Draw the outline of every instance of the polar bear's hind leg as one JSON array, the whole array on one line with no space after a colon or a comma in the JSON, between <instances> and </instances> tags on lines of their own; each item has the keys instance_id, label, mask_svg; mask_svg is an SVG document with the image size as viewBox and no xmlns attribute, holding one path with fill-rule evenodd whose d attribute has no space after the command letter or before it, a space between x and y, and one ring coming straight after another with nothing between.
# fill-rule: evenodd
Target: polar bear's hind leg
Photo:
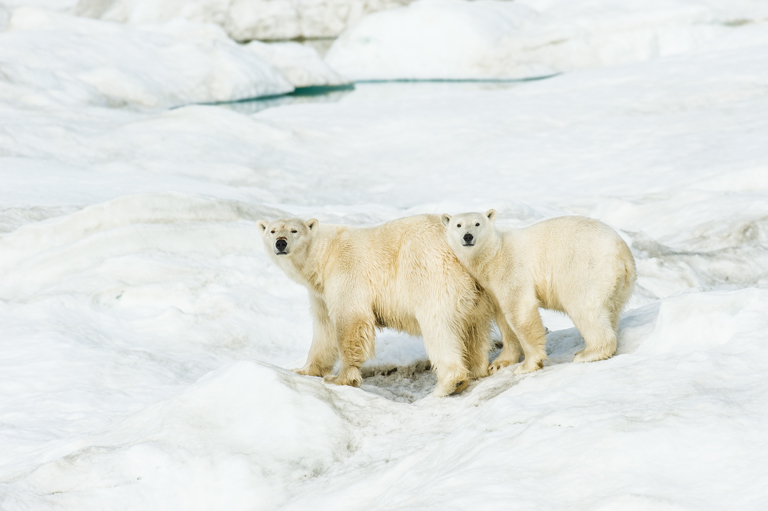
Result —
<instances>
[{"instance_id":1,"label":"polar bear's hind leg","mask_svg":"<svg viewBox=\"0 0 768 511\"><path fill-rule=\"evenodd\" d=\"M585 341L585 348L577 353L574 358L574 362L593 362L608 359L615 354L617 347L616 331L614 327L613 313L605 308L601 310L585 310L569 315Z\"/></svg>"}]
</instances>

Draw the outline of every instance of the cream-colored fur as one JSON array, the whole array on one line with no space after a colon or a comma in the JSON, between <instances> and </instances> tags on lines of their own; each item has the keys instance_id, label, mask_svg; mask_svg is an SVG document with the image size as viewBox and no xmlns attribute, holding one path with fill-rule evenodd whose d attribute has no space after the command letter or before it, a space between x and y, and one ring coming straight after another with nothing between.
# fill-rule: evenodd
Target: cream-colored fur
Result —
<instances>
[{"instance_id":1,"label":"cream-colored fur","mask_svg":"<svg viewBox=\"0 0 768 511\"><path fill-rule=\"evenodd\" d=\"M518 363L522 353L525 357L524 363L515 369L516 374L539 370L547 359L545 349L546 338L538 308L552 309L568 314L585 339L585 349L576 354L574 361L585 362L609 359L616 351L619 316L632 291L636 276L634 259L627 245L615 231L602 222L579 216L567 216L542 221L523 229L500 232L494 226L496 215L494 209L484 213L466 213L454 216L444 214L441 219L446 228L447 239L459 259L490 295L496 308L496 321L502 335L503 350L489 368L492 373L506 366Z\"/></svg>"},{"instance_id":2,"label":"cream-colored fur","mask_svg":"<svg viewBox=\"0 0 768 511\"><path fill-rule=\"evenodd\" d=\"M387 327L423 337L430 360L437 373L438 385L434 393L441 396L463 391L470 379L487 375L489 335L494 305L460 263L447 243L439 215L422 215L392 221L376 227L362 228L321 224L317 220L283 219L258 223L268 254L287 275L308 288L314 321L314 335L306 365L296 371L301 374L326 377L326 381L338 384L358 386L362 383L360 365L374 354L375 328ZM336 376L329 375L339 357L342 363Z\"/></svg>"}]
</instances>

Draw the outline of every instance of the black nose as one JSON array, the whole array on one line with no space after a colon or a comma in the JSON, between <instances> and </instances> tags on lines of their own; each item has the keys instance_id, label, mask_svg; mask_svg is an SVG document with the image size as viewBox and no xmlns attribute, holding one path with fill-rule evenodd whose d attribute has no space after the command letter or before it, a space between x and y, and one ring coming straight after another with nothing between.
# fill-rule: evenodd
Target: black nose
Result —
<instances>
[{"instance_id":1,"label":"black nose","mask_svg":"<svg viewBox=\"0 0 768 511\"><path fill-rule=\"evenodd\" d=\"M466 233L463 237L464 241L467 243L468 243L472 242L473 238L473 235L469 233Z\"/></svg>"},{"instance_id":2,"label":"black nose","mask_svg":"<svg viewBox=\"0 0 768 511\"><path fill-rule=\"evenodd\" d=\"M278 239L275 244L275 246L280 252L284 251L287 246L287 241L283 239Z\"/></svg>"}]
</instances>

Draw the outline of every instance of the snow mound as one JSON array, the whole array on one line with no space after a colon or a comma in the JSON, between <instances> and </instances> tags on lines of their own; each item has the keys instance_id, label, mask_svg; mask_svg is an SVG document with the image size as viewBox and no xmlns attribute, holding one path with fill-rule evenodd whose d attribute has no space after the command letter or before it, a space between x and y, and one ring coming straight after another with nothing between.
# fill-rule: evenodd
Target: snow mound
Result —
<instances>
[{"instance_id":1,"label":"snow mound","mask_svg":"<svg viewBox=\"0 0 768 511\"><path fill-rule=\"evenodd\" d=\"M236 201L211 199L175 193L147 194L122 197L106 203L90 206L67 216L26 225L0 238L3 249L0 264L5 265L29 260L34 254L44 253L79 242L84 238L135 225L164 224L172 227L187 223L206 223L235 222L246 219L254 221L265 214L275 215L275 210L250 205ZM225 245L206 244L201 248L221 253L228 249Z\"/></svg>"},{"instance_id":2,"label":"snow mound","mask_svg":"<svg viewBox=\"0 0 768 511\"><path fill-rule=\"evenodd\" d=\"M608 0L597 2L549 1L527 0L511 2L492 0L470 2L459 0L421 0L402 8L371 14L342 34L331 48L326 58L332 68L353 79L460 79L521 78L541 76L578 69L633 62L684 52L704 42L736 31L735 26L768 18L768 5L758 0L711 0L695 4L682 0L659 2Z\"/></svg>"},{"instance_id":3,"label":"snow mound","mask_svg":"<svg viewBox=\"0 0 768 511\"><path fill-rule=\"evenodd\" d=\"M8 10L2 5L0 5L0 32L6 30L10 16L10 14Z\"/></svg>"},{"instance_id":4,"label":"snow mound","mask_svg":"<svg viewBox=\"0 0 768 511\"><path fill-rule=\"evenodd\" d=\"M267 44L252 40L246 47L258 54L261 58L275 66L295 87L324 86L335 86L344 85L350 82L331 69L320 56L315 49L293 42Z\"/></svg>"},{"instance_id":5,"label":"snow mound","mask_svg":"<svg viewBox=\"0 0 768 511\"><path fill-rule=\"evenodd\" d=\"M270 361L288 361L305 352L311 339L311 320L306 312L306 290L290 281L268 261L253 220L257 218L282 216L275 210L239 202L168 193L130 196L82 209L69 215L29 224L0 237L0 272L9 277L3 280L0 296L21 308L15 314L40 317L77 330L94 313L104 321L86 328L110 346L151 347L186 353L203 353L210 358L235 354ZM299 318L287 332L280 312L291 311ZM63 307L69 310L66 314L53 313ZM144 333L137 339L131 340L138 331Z\"/></svg>"},{"instance_id":6,"label":"snow mound","mask_svg":"<svg viewBox=\"0 0 768 511\"><path fill-rule=\"evenodd\" d=\"M0 8L4 7L12 10L19 7L34 7L49 10L70 13L76 6L79 0L2 0Z\"/></svg>"},{"instance_id":7,"label":"snow mound","mask_svg":"<svg viewBox=\"0 0 768 511\"><path fill-rule=\"evenodd\" d=\"M0 65L3 69L0 85L11 86L18 100L27 103L44 104L51 100L62 103L78 102L114 106L170 107L191 103L228 101L287 93L294 90L278 70L257 55L231 41L219 27L177 20L161 25L132 27L29 8L19 8L13 12L6 32L0 33Z\"/></svg>"},{"instance_id":8,"label":"snow mound","mask_svg":"<svg viewBox=\"0 0 768 511\"><path fill-rule=\"evenodd\" d=\"M282 508L351 510L372 507L386 499L388 509L469 509L480 494L487 509L508 509L511 498L523 509L544 509L586 507L590 509L714 509L729 505L752 510L750 503L766 501L761 488L743 474L766 471L759 424L768 424L765 371L768 366L764 341L768 328L768 290L755 288L729 292L689 292L625 313L622 323L619 355L606 361L587 364L571 363L574 352L584 346L575 330L550 333L547 348L554 363L533 375L516 376L511 367L478 382L458 397L440 400L427 399L392 411L406 427L379 437L324 478L309 482L306 490ZM727 345L719 344L720 334L696 326L715 308L730 327L739 324ZM692 332L677 329L674 319L662 312L669 307L687 312ZM657 345L657 338L676 346L672 351ZM718 485L703 487L695 484L705 480L718 480ZM738 503L723 488L737 489ZM709 302L711 307L697 312L701 303ZM695 490L669 492L669 488L691 488ZM385 455L388 463L374 462Z\"/></svg>"},{"instance_id":9,"label":"snow mound","mask_svg":"<svg viewBox=\"0 0 768 511\"><path fill-rule=\"evenodd\" d=\"M60 506L70 509L97 509L108 498L112 509L245 509L264 510L273 509L286 497L286 486L321 476L333 464L349 454L353 441L348 423L333 406L331 392L317 379L310 380L288 372L248 362L238 362L211 373L178 395L151 406L102 434L61 445L59 450L72 449L65 456L39 467L24 480L23 487L45 506Z\"/></svg>"},{"instance_id":10,"label":"snow mound","mask_svg":"<svg viewBox=\"0 0 768 511\"><path fill-rule=\"evenodd\" d=\"M80 0L75 10L79 15L126 23L150 23L166 21L179 17L194 21L219 23L234 40L249 41L254 39L269 40L334 37L369 13L407 4L412 0L165 0L161 2L153 0Z\"/></svg>"},{"instance_id":11,"label":"snow mound","mask_svg":"<svg viewBox=\"0 0 768 511\"><path fill-rule=\"evenodd\" d=\"M751 332L768 330L768 291L752 288L738 291L719 291L702 293L688 292L673 296L662 301L654 329L638 349L639 354L683 354L695 351L705 351L718 349L722 346L729 345L730 351L741 351L738 342Z\"/></svg>"}]
</instances>

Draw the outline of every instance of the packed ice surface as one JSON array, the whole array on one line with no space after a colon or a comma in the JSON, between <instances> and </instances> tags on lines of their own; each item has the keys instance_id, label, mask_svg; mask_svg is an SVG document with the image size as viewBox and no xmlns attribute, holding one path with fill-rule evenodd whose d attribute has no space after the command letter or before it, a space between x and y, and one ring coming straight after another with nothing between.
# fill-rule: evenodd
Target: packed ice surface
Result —
<instances>
[{"instance_id":1,"label":"packed ice surface","mask_svg":"<svg viewBox=\"0 0 768 511\"><path fill-rule=\"evenodd\" d=\"M0 96L0 510L65 509L542 509L764 510L768 505L768 439L768 156L768 36L764 25L742 26L680 55L645 62L576 72L511 87L362 85L336 103L286 106L248 116L214 105L193 105L167 110L116 109L51 92L45 102L29 100L42 93L26 82L7 86L24 94ZM551 364L533 375L515 376L513 367L476 382L460 396L438 399L429 396L435 384L421 340L386 330L377 335L377 358L365 364L362 389L333 387L286 370L301 364L313 336L306 290L289 280L266 256L254 220L291 216L364 226L411 214L483 210L496 207L503 227L517 227L560 214L582 213L610 223L630 244L638 265L638 288L623 316L617 357L593 364L571 363L584 341L564 316L544 313Z\"/></svg>"},{"instance_id":2,"label":"packed ice surface","mask_svg":"<svg viewBox=\"0 0 768 511\"><path fill-rule=\"evenodd\" d=\"M116 106L169 107L192 103L227 101L292 92L293 87L278 70L253 52L236 45L218 26L177 20L163 25L131 27L32 8L19 8L12 11L5 33L0 31L0 91L19 102L35 104L76 102Z\"/></svg>"},{"instance_id":3,"label":"packed ice surface","mask_svg":"<svg viewBox=\"0 0 768 511\"><path fill-rule=\"evenodd\" d=\"M151 23L162 22L179 17L193 21L217 23L223 27L232 38L239 41L334 37L369 13L404 5L412 0L162 0L79 0L73 11L84 16L125 23Z\"/></svg>"},{"instance_id":4,"label":"packed ice surface","mask_svg":"<svg viewBox=\"0 0 768 511\"><path fill-rule=\"evenodd\" d=\"M261 58L275 66L294 87L327 86L333 86L346 85L351 83L328 66L315 49L295 42L287 42L267 44L257 41L252 41L245 46L258 54Z\"/></svg>"},{"instance_id":5,"label":"packed ice surface","mask_svg":"<svg viewBox=\"0 0 768 511\"><path fill-rule=\"evenodd\" d=\"M371 14L343 33L333 45L327 56L329 64L340 73L353 79L453 79L520 78L543 76L565 71L640 61L687 51L708 40L726 35L744 25L768 20L768 3L758 0L661 0L649 2L644 0L606 0L595 2L564 0L482 0L471 2L460 0L419 0L406 7Z\"/></svg>"},{"instance_id":6,"label":"packed ice surface","mask_svg":"<svg viewBox=\"0 0 768 511\"><path fill-rule=\"evenodd\" d=\"M0 11L4 8L12 10L19 7L35 7L60 12L71 12L76 6L79 0L0 0Z\"/></svg>"}]
</instances>

